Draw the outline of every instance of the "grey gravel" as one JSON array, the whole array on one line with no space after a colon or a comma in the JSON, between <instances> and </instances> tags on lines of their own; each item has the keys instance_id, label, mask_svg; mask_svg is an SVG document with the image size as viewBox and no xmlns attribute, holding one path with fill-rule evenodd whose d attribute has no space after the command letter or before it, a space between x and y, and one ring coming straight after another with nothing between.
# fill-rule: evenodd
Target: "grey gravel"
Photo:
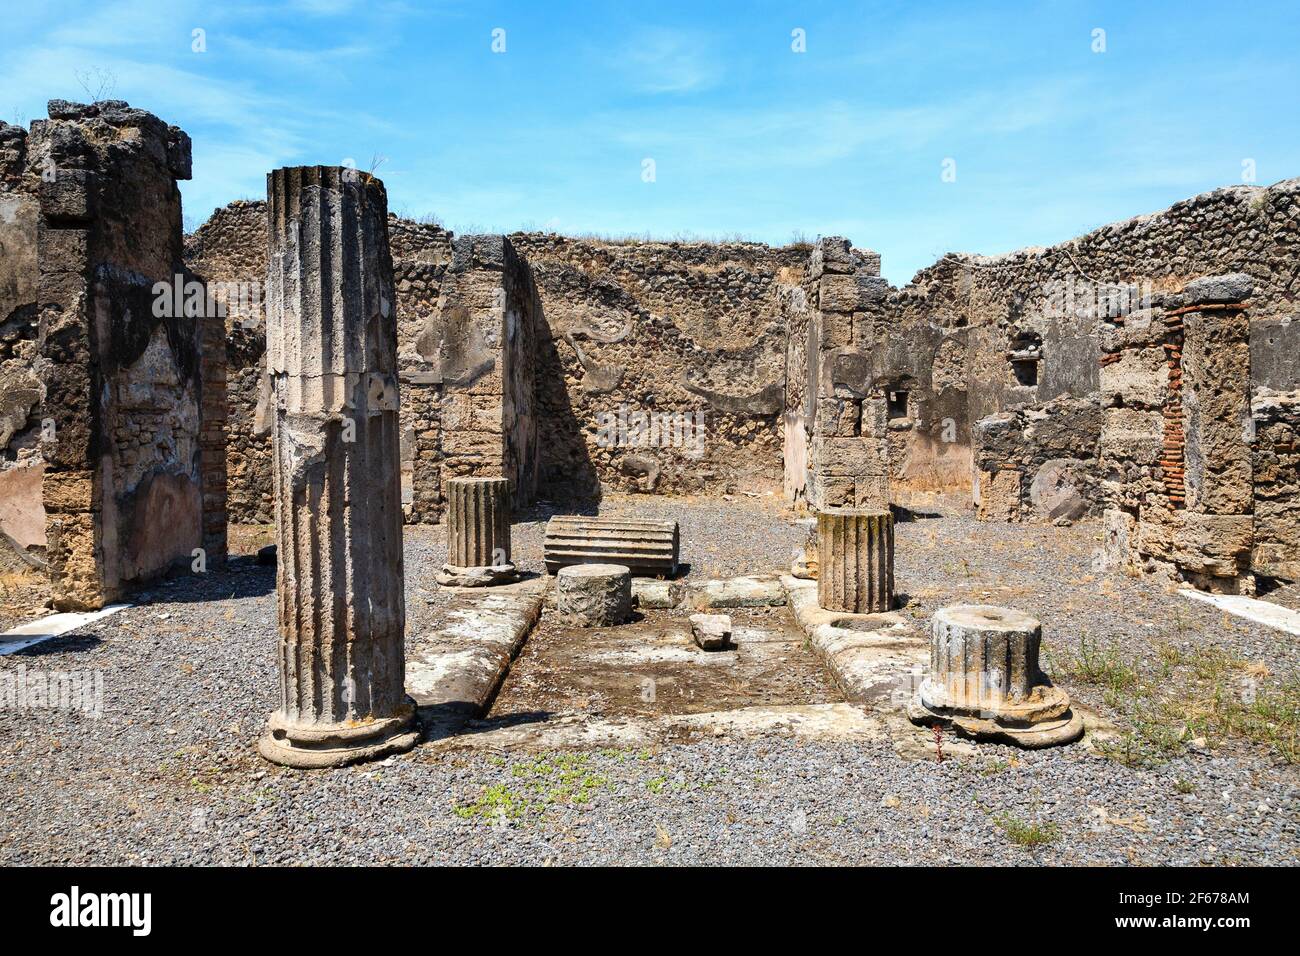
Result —
<instances>
[{"instance_id":1,"label":"grey gravel","mask_svg":"<svg viewBox=\"0 0 1300 956\"><path fill-rule=\"evenodd\" d=\"M250 557L223 571L154 587L145 603L70 635L0 659L0 670L102 670L105 694L102 719L64 711L0 709L0 864L201 864L461 863L796 864L854 863L1049 864L1295 864L1300 858L1300 775L1256 747L1187 752L1157 769L1132 769L1078 747L1029 753L984 746L973 759L903 760L887 741L849 746L784 738L718 739L632 751L578 753L541 762L536 754L418 749L376 765L308 773L280 770L259 760L252 747L276 698L273 572ZM1099 528L1087 523L1068 528L980 524L958 514L898 524L897 586L912 602L903 611L924 619L935 607L979 597L1041 615L1048 650L1069 648L1086 631L1146 660L1159 639L1217 643L1238 657L1267 664L1272 680L1295 678L1295 642L1141 582L1095 575L1090 566ZM777 570L803 535L790 516L760 501L711 502L640 499L607 506L680 519L692 577ZM408 612L413 633L437 624L443 602L431 577L444 552L439 529L407 529ZM545 506L515 526L515 558L525 570L539 570ZM1055 840L1032 850L1012 844L998 820L1055 825ZM1096 689L1067 687L1076 698L1107 713ZM517 815L478 814L495 796Z\"/></svg>"}]
</instances>

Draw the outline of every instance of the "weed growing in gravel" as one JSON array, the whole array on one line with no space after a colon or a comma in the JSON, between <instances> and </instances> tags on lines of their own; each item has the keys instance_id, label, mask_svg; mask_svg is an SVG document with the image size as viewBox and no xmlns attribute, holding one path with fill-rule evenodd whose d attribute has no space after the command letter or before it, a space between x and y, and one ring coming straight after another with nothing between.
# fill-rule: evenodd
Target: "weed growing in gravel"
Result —
<instances>
[{"instance_id":1,"label":"weed growing in gravel","mask_svg":"<svg viewBox=\"0 0 1300 956\"><path fill-rule=\"evenodd\" d=\"M1174 786L1175 791L1182 795L1189 795L1195 792L1195 786L1190 782L1184 779L1180 778L1175 781Z\"/></svg>"},{"instance_id":2,"label":"weed growing in gravel","mask_svg":"<svg viewBox=\"0 0 1300 956\"><path fill-rule=\"evenodd\" d=\"M1073 679L1101 687L1106 696L1108 705L1120 709L1111 698L1118 698L1134 689L1138 683L1137 670L1122 660L1117 646L1102 648L1088 638L1087 632L1080 633L1078 655L1073 658L1065 657L1063 664L1064 672Z\"/></svg>"},{"instance_id":3,"label":"weed growing in gravel","mask_svg":"<svg viewBox=\"0 0 1300 956\"><path fill-rule=\"evenodd\" d=\"M1006 835L1013 844L1026 848L1031 848L1051 843L1059 837L1059 829L1055 823L1042 824L1026 822L1009 814L1004 813L993 816L992 820Z\"/></svg>"},{"instance_id":4,"label":"weed growing in gravel","mask_svg":"<svg viewBox=\"0 0 1300 956\"><path fill-rule=\"evenodd\" d=\"M478 798L469 804L457 805L452 809L455 815L463 819L480 819L487 822L502 818L509 820L517 819L536 808L519 793L510 789L504 784L495 784L484 788Z\"/></svg>"},{"instance_id":5,"label":"weed growing in gravel","mask_svg":"<svg viewBox=\"0 0 1300 956\"><path fill-rule=\"evenodd\" d=\"M1300 757L1300 681L1293 679L1277 687L1260 683L1268 670L1237 659L1216 647L1185 649L1174 642L1158 646L1155 666L1146 673L1122 658L1117 647L1102 649L1083 635L1077 657L1063 662L1062 674L1076 681L1100 687L1105 703L1124 717L1128 725L1117 738L1098 743L1098 751L1130 767L1155 767L1180 753L1188 742L1199 741L1210 747L1229 739L1243 740L1265 747L1286 763L1295 764ZM1181 619L1175 621L1175 633L1183 633Z\"/></svg>"},{"instance_id":6,"label":"weed growing in gravel","mask_svg":"<svg viewBox=\"0 0 1300 956\"><path fill-rule=\"evenodd\" d=\"M454 805L452 813L463 819L475 819L490 823L500 819L513 820L542 815L551 806L568 804L583 805L589 803L593 794L608 785L608 778L589 770L589 754L567 753L554 754L546 753L535 759L513 763L510 768L511 776L519 782L515 787L502 783L484 786L476 799L468 803Z\"/></svg>"}]
</instances>

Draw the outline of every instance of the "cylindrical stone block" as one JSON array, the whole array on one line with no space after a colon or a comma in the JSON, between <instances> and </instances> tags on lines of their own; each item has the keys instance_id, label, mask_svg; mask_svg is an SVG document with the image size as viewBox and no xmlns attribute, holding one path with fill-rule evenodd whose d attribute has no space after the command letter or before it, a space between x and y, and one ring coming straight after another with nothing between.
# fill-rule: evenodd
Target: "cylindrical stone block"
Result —
<instances>
[{"instance_id":1,"label":"cylindrical stone block","mask_svg":"<svg viewBox=\"0 0 1300 956\"><path fill-rule=\"evenodd\" d=\"M510 481L504 478L463 477L450 479L447 484L446 516L448 537L448 564L461 568L502 567L511 564L511 510Z\"/></svg>"},{"instance_id":2,"label":"cylindrical stone block","mask_svg":"<svg viewBox=\"0 0 1300 956\"><path fill-rule=\"evenodd\" d=\"M415 707L404 691L404 609L395 302L387 229L386 196L382 182L349 168L301 167L276 170L268 176L269 268L267 322L267 370L273 390L272 438L278 546L277 586L281 701L258 748L268 760L296 767L337 766L410 748L419 736L412 728Z\"/></svg>"},{"instance_id":3,"label":"cylindrical stone block","mask_svg":"<svg viewBox=\"0 0 1300 956\"><path fill-rule=\"evenodd\" d=\"M608 563L622 565L638 576L671 576L676 573L679 559L679 528L677 522L573 516L554 516L548 521L544 539L544 558L548 574L567 566L588 563Z\"/></svg>"},{"instance_id":4,"label":"cylindrical stone block","mask_svg":"<svg viewBox=\"0 0 1300 956\"><path fill-rule=\"evenodd\" d=\"M631 574L626 566L607 564L579 564L559 569L556 580L556 612L560 619L567 624L583 627L611 626L625 622L631 614Z\"/></svg>"},{"instance_id":5,"label":"cylindrical stone block","mask_svg":"<svg viewBox=\"0 0 1300 956\"><path fill-rule=\"evenodd\" d=\"M937 610L932 623L930 675L922 682L908 712L913 722L952 727L963 735L1033 748L1073 742L1083 734L1083 719L1071 710L1068 694L1051 684L1038 665L1042 630L1037 619L1016 610L986 605L960 605Z\"/></svg>"},{"instance_id":6,"label":"cylindrical stone block","mask_svg":"<svg viewBox=\"0 0 1300 956\"><path fill-rule=\"evenodd\" d=\"M823 609L852 613L878 613L891 610L894 598L893 578L894 524L892 513L888 511L859 511L847 509L829 509L818 513L818 568L817 572L819 603Z\"/></svg>"},{"instance_id":7,"label":"cylindrical stone block","mask_svg":"<svg viewBox=\"0 0 1300 956\"><path fill-rule=\"evenodd\" d=\"M960 605L941 609L935 613L932 624L930 683L942 692L946 706L976 710L994 710L1027 700L1040 682L1039 663L1041 628L1037 619L1016 610L984 605Z\"/></svg>"}]
</instances>

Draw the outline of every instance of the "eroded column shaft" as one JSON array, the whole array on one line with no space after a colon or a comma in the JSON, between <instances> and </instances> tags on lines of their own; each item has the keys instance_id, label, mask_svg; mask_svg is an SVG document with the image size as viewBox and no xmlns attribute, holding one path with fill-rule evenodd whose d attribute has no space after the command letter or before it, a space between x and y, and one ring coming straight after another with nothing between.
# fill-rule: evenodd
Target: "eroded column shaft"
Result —
<instances>
[{"instance_id":1,"label":"eroded column shaft","mask_svg":"<svg viewBox=\"0 0 1300 956\"><path fill-rule=\"evenodd\" d=\"M281 702L261 751L272 760L302 766L344 763L411 745L411 704L404 692L404 607L395 314L385 192L380 181L344 168L304 167L277 170L268 176L269 256L267 366L274 394L273 452L279 563L277 582Z\"/></svg>"},{"instance_id":2,"label":"eroded column shaft","mask_svg":"<svg viewBox=\"0 0 1300 956\"><path fill-rule=\"evenodd\" d=\"M448 564L464 568L508 565L511 559L511 508L510 481L505 478L452 478L447 483Z\"/></svg>"},{"instance_id":3,"label":"eroded column shaft","mask_svg":"<svg viewBox=\"0 0 1300 956\"><path fill-rule=\"evenodd\" d=\"M891 609L893 604L893 560L894 540L893 517L890 511L868 512L834 509L818 513L818 589L820 606L825 609L853 613L880 613Z\"/></svg>"},{"instance_id":4,"label":"eroded column shaft","mask_svg":"<svg viewBox=\"0 0 1300 956\"><path fill-rule=\"evenodd\" d=\"M999 706L1009 701L1021 701L1028 698L1039 677L1038 665L1041 628L1028 617L1025 624L1004 624L998 627L975 627L961 621L955 621L941 613L934 618L931 648L931 679L942 687L948 698L955 705L973 708Z\"/></svg>"}]
</instances>

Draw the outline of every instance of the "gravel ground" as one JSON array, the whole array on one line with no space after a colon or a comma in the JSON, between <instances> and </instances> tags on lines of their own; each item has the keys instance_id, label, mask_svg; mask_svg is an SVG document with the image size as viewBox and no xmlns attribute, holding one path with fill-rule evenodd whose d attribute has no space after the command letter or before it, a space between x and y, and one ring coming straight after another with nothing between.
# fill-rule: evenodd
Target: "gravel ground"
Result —
<instances>
[{"instance_id":1,"label":"gravel ground","mask_svg":"<svg viewBox=\"0 0 1300 956\"><path fill-rule=\"evenodd\" d=\"M148 603L108 618L81 632L0 659L0 671L102 671L104 695L101 719L66 710L0 708L0 863L635 863L1271 864L1300 863L1300 774L1257 744L1230 740L1213 749L1185 750L1154 769L1133 768L1077 747L1028 753L983 746L977 758L938 762L901 759L888 742L849 746L779 738L714 739L647 750L540 755L423 748L377 765L305 774L276 769L257 758L252 747L275 700L273 570L239 562L228 570L156 587ZM1160 641L1214 647L1258 666L1259 680L1273 684L1297 677L1297 643L1142 582L1097 576L1090 565L1099 529L1087 524L1066 529L981 524L953 515L905 522L898 527L897 579L918 618L956 600L983 599L1040 614L1052 663L1089 635L1143 666L1153 665ZM771 570L785 565L802 534L789 518L760 498L730 502L615 500L606 509L677 517L682 523L683 556L696 576ZM409 628L417 632L438 623L442 601L431 577L444 552L438 529L407 529ZM514 527L516 559L527 569L538 569L544 508ZM1123 716L1096 686L1061 681L1077 699L1122 724Z\"/></svg>"}]
</instances>

